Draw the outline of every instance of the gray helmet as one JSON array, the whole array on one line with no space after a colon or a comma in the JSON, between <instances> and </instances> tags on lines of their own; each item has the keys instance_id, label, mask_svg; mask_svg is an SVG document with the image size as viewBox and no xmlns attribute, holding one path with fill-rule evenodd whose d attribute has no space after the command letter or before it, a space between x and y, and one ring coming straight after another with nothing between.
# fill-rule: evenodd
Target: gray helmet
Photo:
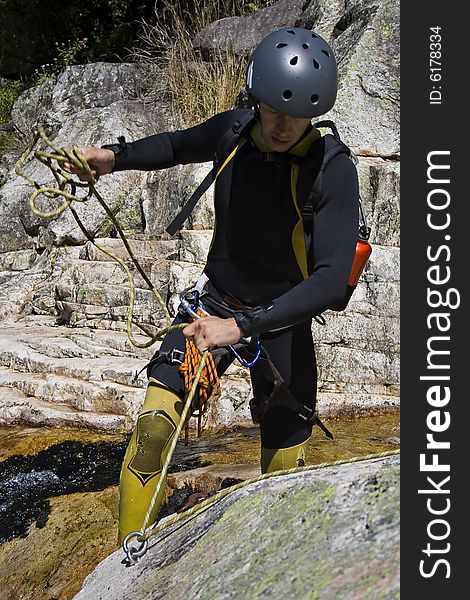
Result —
<instances>
[{"instance_id":1,"label":"gray helmet","mask_svg":"<svg viewBox=\"0 0 470 600\"><path fill-rule=\"evenodd\" d=\"M332 108L336 100L338 75L336 62L332 49L322 37L312 31L301 28L285 28L274 32L265 37L252 54L248 68L246 90L257 99L278 112L297 117L315 117L323 114Z\"/></svg>"}]
</instances>

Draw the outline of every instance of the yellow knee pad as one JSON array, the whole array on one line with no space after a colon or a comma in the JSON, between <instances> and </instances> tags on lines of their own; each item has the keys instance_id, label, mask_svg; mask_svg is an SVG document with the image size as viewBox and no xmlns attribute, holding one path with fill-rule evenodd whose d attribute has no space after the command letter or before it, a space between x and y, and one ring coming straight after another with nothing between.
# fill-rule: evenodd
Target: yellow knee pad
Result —
<instances>
[{"instance_id":1,"label":"yellow knee pad","mask_svg":"<svg viewBox=\"0 0 470 600\"><path fill-rule=\"evenodd\" d=\"M179 396L156 380L150 378L144 403L140 411L134 431L125 454L121 470L120 488L119 538L121 542L128 533L140 530L168 454L169 447L177 428L184 406L183 402ZM164 495L164 485L163 485L153 509L149 524L153 523L157 517Z\"/></svg>"},{"instance_id":2,"label":"yellow knee pad","mask_svg":"<svg viewBox=\"0 0 470 600\"><path fill-rule=\"evenodd\" d=\"M308 445L308 439L306 441L300 444L286 448L276 449L261 448L261 473L267 473L300 467L305 465Z\"/></svg>"}]
</instances>

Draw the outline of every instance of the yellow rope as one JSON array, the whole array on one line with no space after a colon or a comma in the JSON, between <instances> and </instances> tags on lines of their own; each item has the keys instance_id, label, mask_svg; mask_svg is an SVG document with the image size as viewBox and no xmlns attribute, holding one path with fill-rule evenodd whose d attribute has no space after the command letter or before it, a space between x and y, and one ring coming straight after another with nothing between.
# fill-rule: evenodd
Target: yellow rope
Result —
<instances>
[{"instance_id":1,"label":"yellow rope","mask_svg":"<svg viewBox=\"0 0 470 600\"><path fill-rule=\"evenodd\" d=\"M148 527L151 514L155 505L157 498L162 487L165 483L166 475L175 449L180 435L183 428L195 394L204 365L210 351L206 350L203 354L200 362L199 367L184 406L178 426L173 436L166 460L156 486L143 521L141 529L143 533L142 541L148 539L147 531L151 532L152 527Z\"/></svg>"},{"instance_id":2,"label":"yellow rope","mask_svg":"<svg viewBox=\"0 0 470 600\"><path fill-rule=\"evenodd\" d=\"M221 500L229 494L253 483L274 477L296 473L309 471L367 460L377 459L399 454L401 449L396 450L379 453L363 455L345 459L293 468L288 470L282 470L263 474L257 477L245 480L235 485L225 489L212 496L200 503L183 512L178 514L172 518L167 518L160 524L156 523L147 530L143 529L144 535L138 538L139 542L145 540L168 527L169 527L188 517L195 516L203 512L213 504Z\"/></svg>"},{"instance_id":3,"label":"yellow rope","mask_svg":"<svg viewBox=\"0 0 470 600\"><path fill-rule=\"evenodd\" d=\"M32 212L41 218L50 218L58 216L69 207L74 217L83 233L96 248L117 262L126 274L129 282L129 305L127 315L127 333L130 341L136 348L147 348L171 331L184 328L186 324L170 326L171 317L164 301L147 276L134 255L125 235L113 213L95 187L98 177L94 177L88 163L81 153L76 145L72 145L72 152L66 148L57 148L47 136L42 126L38 125L34 133L32 142L20 157L15 166L15 173L25 179L35 188L29 199ZM166 327L154 334L150 332L148 327L135 321L133 317L135 298L135 283L133 274L125 262L113 253L96 243L84 226L73 206L73 202L84 202L92 198L94 195L109 217L120 237L133 263L141 274L165 315ZM53 152L34 150L34 157L51 170L57 186L46 186L40 185L25 173L23 169L40 138ZM56 166L53 161L60 165L67 162L85 171L87 178L86 182L76 181L68 170L60 166ZM44 211L37 207L36 200L42 196L51 199L59 199L63 201L55 209ZM142 343L137 341L132 331L132 323L140 328L144 333L150 337L150 341ZM77 196L77 189L85 190L85 195Z\"/></svg>"}]
</instances>

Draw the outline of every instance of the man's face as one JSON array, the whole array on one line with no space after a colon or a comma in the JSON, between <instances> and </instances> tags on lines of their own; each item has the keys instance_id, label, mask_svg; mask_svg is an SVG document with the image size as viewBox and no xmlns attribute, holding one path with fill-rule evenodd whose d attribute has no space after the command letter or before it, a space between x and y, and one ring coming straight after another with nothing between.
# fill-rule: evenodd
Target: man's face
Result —
<instances>
[{"instance_id":1,"label":"man's face","mask_svg":"<svg viewBox=\"0 0 470 600\"><path fill-rule=\"evenodd\" d=\"M275 152L282 152L286 151L300 139L310 122L310 118L293 117L277 112L260 102L259 108L261 124L261 134L264 141L270 149Z\"/></svg>"}]
</instances>

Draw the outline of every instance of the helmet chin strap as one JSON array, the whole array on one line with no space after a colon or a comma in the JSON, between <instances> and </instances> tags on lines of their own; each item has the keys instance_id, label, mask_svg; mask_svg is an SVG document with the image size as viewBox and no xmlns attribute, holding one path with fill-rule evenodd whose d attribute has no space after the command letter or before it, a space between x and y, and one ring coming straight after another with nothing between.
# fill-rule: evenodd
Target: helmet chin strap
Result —
<instances>
[{"instance_id":1,"label":"helmet chin strap","mask_svg":"<svg viewBox=\"0 0 470 600\"><path fill-rule=\"evenodd\" d=\"M250 92L245 88L246 93L252 104L255 115L258 120L259 120L260 116L260 101Z\"/></svg>"}]
</instances>

